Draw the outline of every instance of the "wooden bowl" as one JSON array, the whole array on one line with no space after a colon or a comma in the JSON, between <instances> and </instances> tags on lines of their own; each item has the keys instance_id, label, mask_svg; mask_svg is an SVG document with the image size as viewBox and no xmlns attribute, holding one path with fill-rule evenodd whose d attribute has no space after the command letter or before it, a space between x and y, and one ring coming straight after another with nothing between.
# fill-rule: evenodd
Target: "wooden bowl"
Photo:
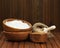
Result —
<instances>
[{"instance_id":1,"label":"wooden bowl","mask_svg":"<svg viewBox=\"0 0 60 48\"><path fill-rule=\"evenodd\" d=\"M23 32L27 31L31 31L32 30L32 26L31 23L28 22L24 20L17 19L9 18L11 19L7 19L3 20L3 30L6 31L10 32L8 31L13 32L15 31L16 32L24 31ZM27 23L30 27L26 29L21 29L13 28L9 26L8 26L4 23L11 21L13 21L14 20L19 20L23 22L23 23Z\"/></svg>"},{"instance_id":2,"label":"wooden bowl","mask_svg":"<svg viewBox=\"0 0 60 48\"><path fill-rule=\"evenodd\" d=\"M47 34L41 34L37 32L33 33L30 34L30 39L34 42L46 42L47 40Z\"/></svg>"},{"instance_id":3,"label":"wooden bowl","mask_svg":"<svg viewBox=\"0 0 60 48\"><path fill-rule=\"evenodd\" d=\"M7 40L16 41L22 41L27 39L29 34L32 32L8 32L4 31L3 33Z\"/></svg>"}]
</instances>

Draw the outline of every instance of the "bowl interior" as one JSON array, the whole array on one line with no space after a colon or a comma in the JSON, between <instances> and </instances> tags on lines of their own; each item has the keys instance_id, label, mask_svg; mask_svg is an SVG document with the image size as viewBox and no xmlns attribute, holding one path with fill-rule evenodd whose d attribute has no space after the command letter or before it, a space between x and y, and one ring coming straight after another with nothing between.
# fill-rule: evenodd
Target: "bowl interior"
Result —
<instances>
[{"instance_id":1,"label":"bowl interior","mask_svg":"<svg viewBox=\"0 0 60 48\"><path fill-rule=\"evenodd\" d=\"M28 29L32 28L32 27L31 23L28 22L24 20L16 19L7 19L3 21L3 24L7 27L9 27L15 29L20 29L21 30Z\"/></svg>"}]
</instances>

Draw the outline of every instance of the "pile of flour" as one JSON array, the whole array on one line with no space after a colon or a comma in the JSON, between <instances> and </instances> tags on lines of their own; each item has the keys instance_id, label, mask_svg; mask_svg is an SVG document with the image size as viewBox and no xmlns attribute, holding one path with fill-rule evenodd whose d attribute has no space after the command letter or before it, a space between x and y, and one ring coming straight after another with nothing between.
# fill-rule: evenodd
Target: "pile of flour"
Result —
<instances>
[{"instance_id":1,"label":"pile of flour","mask_svg":"<svg viewBox=\"0 0 60 48\"><path fill-rule=\"evenodd\" d=\"M13 28L22 29L26 29L31 27L26 23L25 23L20 20L15 20L7 22L4 24Z\"/></svg>"}]
</instances>

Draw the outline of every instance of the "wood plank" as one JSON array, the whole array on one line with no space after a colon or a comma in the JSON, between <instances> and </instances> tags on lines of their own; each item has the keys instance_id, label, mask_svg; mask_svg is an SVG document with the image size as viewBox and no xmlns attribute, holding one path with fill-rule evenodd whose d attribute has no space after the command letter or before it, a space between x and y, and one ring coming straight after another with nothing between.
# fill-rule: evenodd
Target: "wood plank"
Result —
<instances>
[{"instance_id":1,"label":"wood plank","mask_svg":"<svg viewBox=\"0 0 60 48\"><path fill-rule=\"evenodd\" d=\"M17 15L18 17L17 18L23 19L24 17L23 18L24 15L23 13L24 7L23 3L24 5L23 0L17 0Z\"/></svg>"},{"instance_id":2,"label":"wood plank","mask_svg":"<svg viewBox=\"0 0 60 48\"><path fill-rule=\"evenodd\" d=\"M1 35L0 42L0 47L4 44L5 38L5 37Z\"/></svg>"},{"instance_id":3,"label":"wood plank","mask_svg":"<svg viewBox=\"0 0 60 48\"><path fill-rule=\"evenodd\" d=\"M48 39L47 42L47 48L52 48L52 45Z\"/></svg>"},{"instance_id":4,"label":"wood plank","mask_svg":"<svg viewBox=\"0 0 60 48\"><path fill-rule=\"evenodd\" d=\"M28 41L16 42L12 42L5 40L5 37L3 36L1 36L0 41L0 48L60 48L60 42L57 37L57 35L53 37L48 39L46 43L36 43ZM60 33L58 32L57 32L58 36Z\"/></svg>"},{"instance_id":5,"label":"wood plank","mask_svg":"<svg viewBox=\"0 0 60 48\"><path fill-rule=\"evenodd\" d=\"M58 45L57 47L56 43L53 38L51 38L49 39L51 43L53 48L58 48Z\"/></svg>"},{"instance_id":6,"label":"wood plank","mask_svg":"<svg viewBox=\"0 0 60 48\"><path fill-rule=\"evenodd\" d=\"M41 43L41 48L47 48L46 45L46 43L42 44Z\"/></svg>"},{"instance_id":7,"label":"wood plank","mask_svg":"<svg viewBox=\"0 0 60 48\"><path fill-rule=\"evenodd\" d=\"M7 41L5 41L1 48L7 48Z\"/></svg>"},{"instance_id":8,"label":"wood plank","mask_svg":"<svg viewBox=\"0 0 60 48\"><path fill-rule=\"evenodd\" d=\"M54 32L52 33L56 36L53 38L59 48L60 48L60 33L58 32Z\"/></svg>"},{"instance_id":9,"label":"wood plank","mask_svg":"<svg viewBox=\"0 0 60 48\"><path fill-rule=\"evenodd\" d=\"M8 42L7 44L7 48L13 48L13 43L12 42Z\"/></svg>"},{"instance_id":10,"label":"wood plank","mask_svg":"<svg viewBox=\"0 0 60 48\"><path fill-rule=\"evenodd\" d=\"M2 21L7 18L12 18L10 17L14 18L18 18L22 19L20 18L27 20L33 24L36 22L42 22L50 26L50 25L54 24L58 27L57 28L56 30L60 31L60 21L59 23L60 17L60 0L0 0L0 30L4 29L3 28L2 25Z\"/></svg>"},{"instance_id":11,"label":"wood plank","mask_svg":"<svg viewBox=\"0 0 60 48\"><path fill-rule=\"evenodd\" d=\"M53 38L55 42L58 47L59 48L60 48L60 41L55 37Z\"/></svg>"},{"instance_id":12,"label":"wood plank","mask_svg":"<svg viewBox=\"0 0 60 48\"><path fill-rule=\"evenodd\" d=\"M13 44L13 48L18 48L19 47L18 42L14 42Z\"/></svg>"},{"instance_id":13,"label":"wood plank","mask_svg":"<svg viewBox=\"0 0 60 48\"><path fill-rule=\"evenodd\" d=\"M41 48L41 44L37 43L35 43L35 48Z\"/></svg>"},{"instance_id":14,"label":"wood plank","mask_svg":"<svg viewBox=\"0 0 60 48\"><path fill-rule=\"evenodd\" d=\"M24 48L24 42L20 42L19 44L19 48Z\"/></svg>"},{"instance_id":15,"label":"wood plank","mask_svg":"<svg viewBox=\"0 0 60 48\"><path fill-rule=\"evenodd\" d=\"M55 37L59 42L60 44L60 33L58 32L54 32L52 33L56 36Z\"/></svg>"},{"instance_id":16,"label":"wood plank","mask_svg":"<svg viewBox=\"0 0 60 48\"><path fill-rule=\"evenodd\" d=\"M29 43L30 47L31 48L35 48L35 44L32 42Z\"/></svg>"},{"instance_id":17,"label":"wood plank","mask_svg":"<svg viewBox=\"0 0 60 48\"><path fill-rule=\"evenodd\" d=\"M29 44L30 42L25 42L25 48L30 48L30 45Z\"/></svg>"},{"instance_id":18,"label":"wood plank","mask_svg":"<svg viewBox=\"0 0 60 48\"><path fill-rule=\"evenodd\" d=\"M13 12L13 17L17 18L17 0L12 0L13 2L12 6L13 4L12 8Z\"/></svg>"}]
</instances>

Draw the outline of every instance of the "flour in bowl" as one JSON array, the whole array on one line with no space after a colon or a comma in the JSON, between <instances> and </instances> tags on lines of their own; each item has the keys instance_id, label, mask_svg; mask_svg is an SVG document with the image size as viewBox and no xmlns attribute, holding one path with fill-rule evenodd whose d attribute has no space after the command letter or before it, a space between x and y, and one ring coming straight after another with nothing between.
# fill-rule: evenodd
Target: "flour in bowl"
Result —
<instances>
[{"instance_id":1,"label":"flour in bowl","mask_svg":"<svg viewBox=\"0 0 60 48\"><path fill-rule=\"evenodd\" d=\"M22 29L26 29L31 27L26 23L20 20L14 20L12 21L7 22L4 24L13 28Z\"/></svg>"}]
</instances>

